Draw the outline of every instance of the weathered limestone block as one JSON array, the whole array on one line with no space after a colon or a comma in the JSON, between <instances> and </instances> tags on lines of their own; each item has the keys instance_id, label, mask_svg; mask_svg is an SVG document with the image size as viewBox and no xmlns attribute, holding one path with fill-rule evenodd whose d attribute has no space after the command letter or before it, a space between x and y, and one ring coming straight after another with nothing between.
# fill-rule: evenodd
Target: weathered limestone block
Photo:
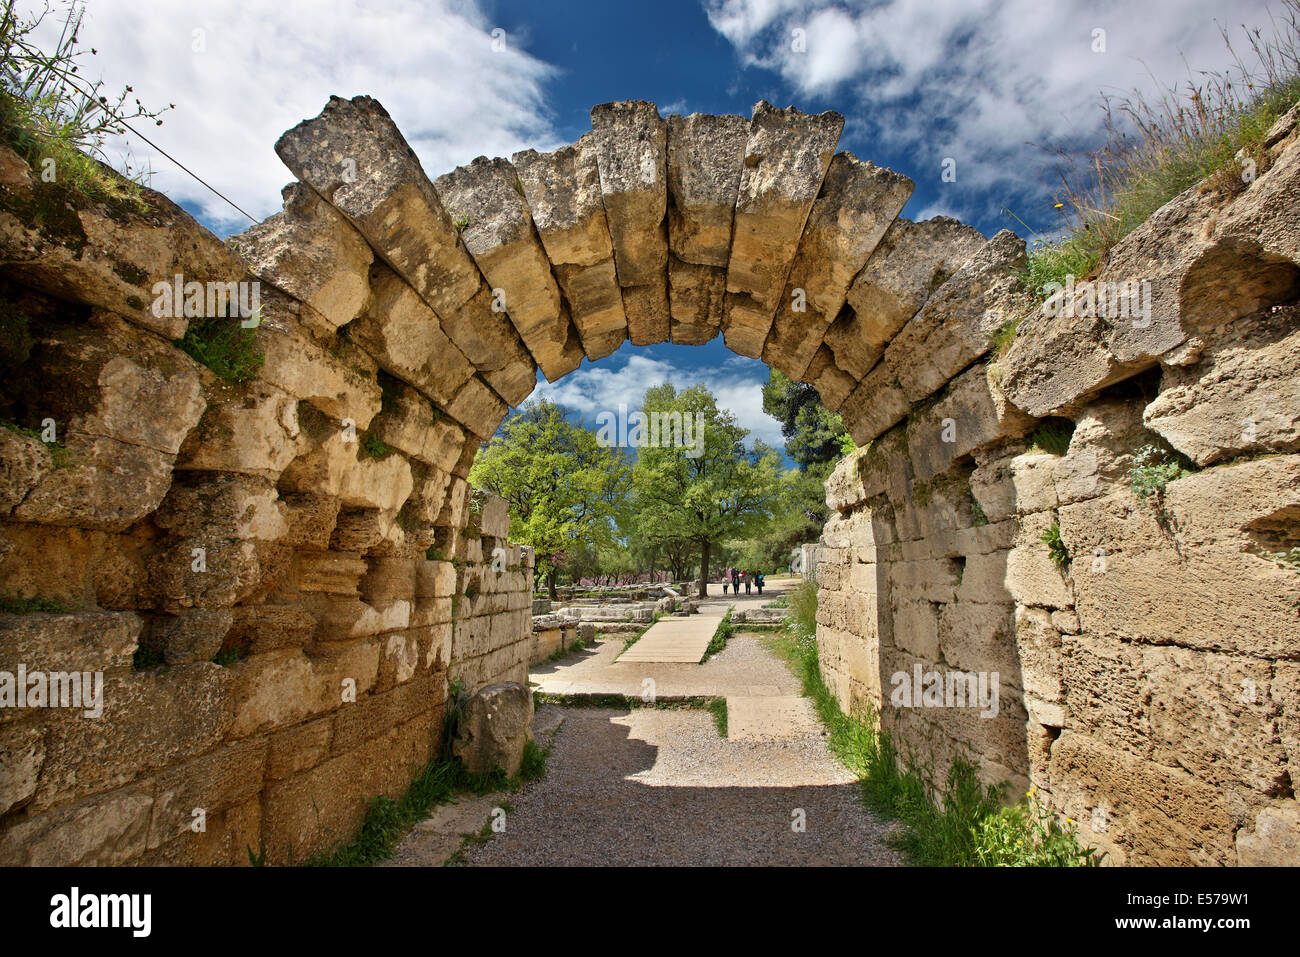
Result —
<instances>
[{"instance_id":1,"label":"weathered limestone block","mask_svg":"<svg viewBox=\"0 0 1300 957\"><path fill-rule=\"evenodd\" d=\"M488 774L492 771L503 771L509 779L519 773L519 766L524 757L524 745L534 737L528 725L533 719L533 697L527 688L512 681L503 681L478 690L461 708L460 722L452 750L471 774Z\"/></svg>"},{"instance_id":2,"label":"weathered limestone block","mask_svg":"<svg viewBox=\"0 0 1300 957\"><path fill-rule=\"evenodd\" d=\"M16 824L0 835L0 864L7 866L26 866L123 865L140 857L145 850L153 803L153 779L145 779L134 784Z\"/></svg>"},{"instance_id":3,"label":"weathered limestone block","mask_svg":"<svg viewBox=\"0 0 1300 957\"><path fill-rule=\"evenodd\" d=\"M153 518L154 524L177 535L189 537L213 532L242 540L276 541L288 532L288 523L279 502L275 486L270 480L240 475L203 475L198 477L182 476L175 481Z\"/></svg>"},{"instance_id":4,"label":"weathered limestone block","mask_svg":"<svg viewBox=\"0 0 1300 957\"><path fill-rule=\"evenodd\" d=\"M348 327L349 335L386 371L411 384L439 403L447 403L473 374L476 369L444 331L438 317L404 280L384 264L378 263L369 271L373 296L364 314Z\"/></svg>"},{"instance_id":5,"label":"weathered limestone block","mask_svg":"<svg viewBox=\"0 0 1300 957\"><path fill-rule=\"evenodd\" d=\"M725 297L726 267L730 257L731 231L750 122L741 116L695 114L667 117L667 176L673 204L668 210L670 251L669 271L673 342L701 344L715 337L721 324Z\"/></svg>"},{"instance_id":6,"label":"weathered limestone block","mask_svg":"<svg viewBox=\"0 0 1300 957\"><path fill-rule=\"evenodd\" d=\"M413 485L409 463L402 456L390 454L376 460L363 452L358 441L345 441L345 434L336 432L310 452L294 460L282 475L282 486L297 492L338 498L344 506L394 510L400 508L412 491Z\"/></svg>"},{"instance_id":7,"label":"weathered limestone block","mask_svg":"<svg viewBox=\"0 0 1300 957\"><path fill-rule=\"evenodd\" d=\"M720 330L725 299L725 270L720 267L684 262L672 255L669 260L671 332L672 341L677 344L700 345L715 339Z\"/></svg>"},{"instance_id":8,"label":"weathered limestone block","mask_svg":"<svg viewBox=\"0 0 1300 957\"><path fill-rule=\"evenodd\" d=\"M1278 802L1261 810L1255 819L1253 830L1242 829L1237 832L1236 839L1237 863L1242 866L1296 866L1300 861L1300 807L1293 800Z\"/></svg>"},{"instance_id":9,"label":"weathered limestone block","mask_svg":"<svg viewBox=\"0 0 1300 957\"><path fill-rule=\"evenodd\" d=\"M220 531L177 540L149 558L150 583L157 596L160 608L168 611L196 607L210 608L227 607L269 592L287 569L293 549L280 543L244 542L227 538Z\"/></svg>"},{"instance_id":10,"label":"weathered limestone block","mask_svg":"<svg viewBox=\"0 0 1300 957\"><path fill-rule=\"evenodd\" d=\"M504 313L494 311L492 290L484 284L478 293L462 306L449 313L440 313L443 319L443 329L476 368L481 376L506 403L517 408L536 387L536 365Z\"/></svg>"},{"instance_id":11,"label":"weathered limestone block","mask_svg":"<svg viewBox=\"0 0 1300 957\"><path fill-rule=\"evenodd\" d=\"M1171 445L1202 466L1242 453L1300 451L1300 313L1293 305L1233 322L1207 349L1198 363L1188 367L1167 366L1159 394L1142 415L1148 428L1164 437Z\"/></svg>"},{"instance_id":12,"label":"weathered limestone block","mask_svg":"<svg viewBox=\"0 0 1300 957\"><path fill-rule=\"evenodd\" d=\"M924 482L948 470L955 460L997 440L1024 433L1035 421L1009 404L998 387L991 364L982 363L969 369L952 382L938 402L910 417L906 427L910 457L916 478Z\"/></svg>"},{"instance_id":13,"label":"weathered limestone block","mask_svg":"<svg viewBox=\"0 0 1300 957\"><path fill-rule=\"evenodd\" d=\"M667 207L666 126L654 104L646 101L622 101L597 105L590 111L603 200L620 285L623 289L629 339L640 346L669 340L670 329L667 286L668 249L665 216Z\"/></svg>"},{"instance_id":14,"label":"weathered limestone block","mask_svg":"<svg viewBox=\"0 0 1300 957\"><path fill-rule=\"evenodd\" d=\"M335 420L352 419L359 430L365 428L380 408L381 397L379 387L375 380L376 362L356 346L341 340L328 349L318 341L304 334L295 319L283 307L285 297L272 291L263 297L263 320L256 328L256 342L265 357L256 377L300 400L306 400Z\"/></svg>"},{"instance_id":15,"label":"weathered limestone block","mask_svg":"<svg viewBox=\"0 0 1300 957\"><path fill-rule=\"evenodd\" d=\"M1300 251L1295 240L1296 220L1293 197L1300 183L1300 141L1292 141L1265 174L1225 205L1213 189L1197 185L1169 202L1117 244L1110 253L1099 283L1149 283L1135 315L1125 314L1118 304L1089 308L1088 297L1096 299L1097 286L1077 288L1073 308L1044 309L1028 318L1002 362L1007 374L1003 383L1012 402L1034 415L1045 415L1161 361L1171 365L1194 361L1208 336L1240 317L1294 298L1300 291Z\"/></svg>"},{"instance_id":16,"label":"weathered limestone block","mask_svg":"<svg viewBox=\"0 0 1300 957\"><path fill-rule=\"evenodd\" d=\"M265 739L225 745L206 755L160 773L156 780L155 798L147 845L156 848L172 840L193 834L193 808L202 807L208 818L209 828L221 812L254 799L260 791L267 751ZM243 863L247 863L247 847L244 855ZM228 857L223 863L235 863Z\"/></svg>"},{"instance_id":17,"label":"weathered limestone block","mask_svg":"<svg viewBox=\"0 0 1300 957\"><path fill-rule=\"evenodd\" d=\"M916 223L900 218L893 222L850 287L845 298L852 311L837 317L825 334L825 344L833 351L836 365L858 380L876 364L894 335L913 317L933 292L962 267L987 241L975 229L943 216Z\"/></svg>"},{"instance_id":18,"label":"weathered limestone block","mask_svg":"<svg viewBox=\"0 0 1300 957\"><path fill-rule=\"evenodd\" d=\"M373 687L378 673L380 646L374 642L350 642L341 644L336 652L310 657L296 649L286 649L242 660L226 671L234 674L229 697L234 714L228 738L240 738L273 728L286 727L340 706L344 679L353 679L358 699Z\"/></svg>"},{"instance_id":19,"label":"weathered limestone block","mask_svg":"<svg viewBox=\"0 0 1300 957\"><path fill-rule=\"evenodd\" d=\"M226 242L255 275L311 307L334 330L359 316L369 294L369 270L375 255L365 241L338 212L306 185L295 182L283 188L284 209Z\"/></svg>"},{"instance_id":20,"label":"weathered limestone block","mask_svg":"<svg viewBox=\"0 0 1300 957\"><path fill-rule=\"evenodd\" d=\"M1055 481L1061 470L1061 459L1052 454L1043 452L1028 452L1011 459L1009 465L1010 477L1015 493L1015 505L1017 513L1024 515L1057 508L1060 504Z\"/></svg>"},{"instance_id":21,"label":"weathered limestone block","mask_svg":"<svg viewBox=\"0 0 1300 957\"><path fill-rule=\"evenodd\" d=\"M1023 449L1022 443L1013 443L1008 447L995 446L987 449L977 450L974 455L977 465L970 477L971 493L990 523L1000 523L1017 514L1017 498L1011 472L1013 460Z\"/></svg>"},{"instance_id":22,"label":"weathered limestone block","mask_svg":"<svg viewBox=\"0 0 1300 957\"><path fill-rule=\"evenodd\" d=\"M172 283L178 274L187 282L235 282L249 279L245 265L216 238L170 199L146 187L137 187L143 210L128 199L92 203L61 182L47 183L37 175L9 184L0 198L0 263L6 276L60 299L97 306L125 317L134 324L170 339L181 339L188 326L188 318L154 314L154 285L160 282ZM118 174L104 166L104 174L115 178Z\"/></svg>"},{"instance_id":23,"label":"weathered limestone block","mask_svg":"<svg viewBox=\"0 0 1300 957\"><path fill-rule=\"evenodd\" d=\"M858 159L852 153L840 152L832 159L818 196L811 209L763 353L765 362L800 380L831 323L838 317L853 279L859 273L912 193L914 185L909 178Z\"/></svg>"},{"instance_id":24,"label":"weathered limestone block","mask_svg":"<svg viewBox=\"0 0 1300 957\"><path fill-rule=\"evenodd\" d=\"M44 726L29 723L24 725L0 727L0 814L5 814L27 803L35 792L39 775L45 759Z\"/></svg>"},{"instance_id":25,"label":"weathered limestone block","mask_svg":"<svg viewBox=\"0 0 1300 957\"><path fill-rule=\"evenodd\" d=\"M509 506L506 500L496 495L489 494L484 497L480 518L481 531L484 536L499 539L503 541L508 538L510 523Z\"/></svg>"},{"instance_id":26,"label":"weathered limestone block","mask_svg":"<svg viewBox=\"0 0 1300 957\"><path fill-rule=\"evenodd\" d=\"M143 624L142 618L133 613L93 612L57 614L0 615L0 660L10 672L21 662L31 671L110 671L130 668Z\"/></svg>"},{"instance_id":27,"label":"weathered limestone block","mask_svg":"<svg viewBox=\"0 0 1300 957\"><path fill-rule=\"evenodd\" d=\"M669 213L669 234L672 253L684 262L719 267L726 267L730 257L732 224L750 125L749 121L738 115L711 115L695 113L688 116L671 115L667 119L667 177L674 204Z\"/></svg>"},{"instance_id":28,"label":"weathered limestone block","mask_svg":"<svg viewBox=\"0 0 1300 957\"><path fill-rule=\"evenodd\" d=\"M1025 265L1025 242L1008 230L1002 230L932 295L919 312L905 325L885 350L884 362L910 402L921 401L988 350L990 337L1008 322L1027 313L1032 301L1021 291L1019 274Z\"/></svg>"},{"instance_id":29,"label":"weathered limestone block","mask_svg":"<svg viewBox=\"0 0 1300 957\"><path fill-rule=\"evenodd\" d=\"M536 228L568 303L587 356L594 361L614 351L625 337L627 323L613 258L613 252L602 195L594 135L588 132L574 144L548 154L527 150L514 155L512 161L523 187Z\"/></svg>"},{"instance_id":30,"label":"weathered limestone block","mask_svg":"<svg viewBox=\"0 0 1300 957\"><path fill-rule=\"evenodd\" d=\"M41 337L41 359L35 372L42 386L41 411L56 420L59 436L77 432L174 455L205 409L200 368L190 357L108 313L96 312L91 316L92 325L52 331Z\"/></svg>"},{"instance_id":31,"label":"weathered limestone block","mask_svg":"<svg viewBox=\"0 0 1300 957\"><path fill-rule=\"evenodd\" d=\"M733 351L759 359L806 222L832 158L844 121L840 114L831 112L808 116L792 108L779 110L762 100L754 107L735 213L731 258L728 265L726 311L723 324L725 342Z\"/></svg>"},{"instance_id":32,"label":"weathered limestone block","mask_svg":"<svg viewBox=\"0 0 1300 957\"><path fill-rule=\"evenodd\" d=\"M56 439L66 444L50 462L58 467L41 469L37 481L28 486L12 514L20 521L121 531L156 508L170 480L172 464L187 434L198 422L206 407L200 367L184 354L112 315L100 312L92 314L92 325L58 329L42 338L37 374L42 387L37 410L41 419L54 419ZM36 459L29 460L22 483L30 482ZM27 445L27 453L35 455L35 447Z\"/></svg>"},{"instance_id":33,"label":"weathered limestone block","mask_svg":"<svg viewBox=\"0 0 1300 957\"><path fill-rule=\"evenodd\" d=\"M482 441L489 440L509 411L505 401L477 377L473 377L464 384L454 398L446 405L446 412Z\"/></svg>"},{"instance_id":34,"label":"weathered limestone block","mask_svg":"<svg viewBox=\"0 0 1300 957\"><path fill-rule=\"evenodd\" d=\"M14 520L46 525L67 526L122 532L157 508L171 483L173 455L103 437L94 437L73 431L65 440L67 465L48 470L12 513Z\"/></svg>"},{"instance_id":35,"label":"weathered limestone block","mask_svg":"<svg viewBox=\"0 0 1300 957\"><path fill-rule=\"evenodd\" d=\"M864 445L906 417L911 407L908 397L898 384L895 372L883 361L858 383L839 408L843 421L856 445Z\"/></svg>"},{"instance_id":36,"label":"weathered limestone block","mask_svg":"<svg viewBox=\"0 0 1300 957\"><path fill-rule=\"evenodd\" d=\"M802 380L811 384L816 388L823 403L831 411L839 410L858 384L860 377L855 377L837 367L835 355L827 345L822 344L814 355L807 370L803 373Z\"/></svg>"},{"instance_id":37,"label":"weathered limestone block","mask_svg":"<svg viewBox=\"0 0 1300 957\"><path fill-rule=\"evenodd\" d=\"M1044 702L1061 703L1065 700L1065 688L1062 678L1062 639L1046 609L1017 606L1014 613L1016 646L1018 650L1020 679L1025 694Z\"/></svg>"},{"instance_id":38,"label":"weathered limestone block","mask_svg":"<svg viewBox=\"0 0 1300 957\"><path fill-rule=\"evenodd\" d=\"M465 432L453 422L436 416L432 405L414 390L400 383L393 382L386 384L382 411L371 424L371 430L388 446L396 449L411 457L448 473L456 466L465 441Z\"/></svg>"},{"instance_id":39,"label":"weathered limestone block","mask_svg":"<svg viewBox=\"0 0 1300 957\"><path fill-rule=\"evenodd\" d=\"M1007 591L1017 603L1057 609L1069 607L1075 603L1063 571L1053 563L1047 545L1040 540L1054 520L1051 512L1039 512L1022 519L1015 546L1007 556L1005 583ZM1075 572L1083 562L1075 561L1069 566ZM1071 557L1081 554L1070 547Z\"/></svg>"},{"instance_id":40,"label":"weathered limestone block","mask_svg":"<svg viewBox=\"0 0 1300 957\"><path fill-rule=\"evenodd\" d=\"M53 460L46 444L36 437L24 435L7 428L0 428L0 517L7 516L53 467Z\"/></svg>"},{"instance_id":41,"label":"weathered limestone block","mask_svg":"<svg viewBox=\"0 0 1300 957\"><path fill-rule=\"evenodd\" d=\"M1140 503L1130 490L1060 508L1061 536L1073 559L1071 570L1080 622L1085 633L1207 650L1288 658L1300 639L1300 622L1295 613L1296 571L1264 555L1275 548L1266 536L1284 529L1300 503L1300 456L1281 456L1210 469L1167 484L1159 513L1152 502Z\"/></svg>"},{"instance_id":42,"label":"weathered limestone block","mask_svg":"<svg viewBox=\"0 0 1300 957\"><path fill-rule=\"evenodd\" d=\"M282 390L255 379L231 388L210 383L205 390L207 408L199 422L183 443L175 462L176 468L195 471L243 473L273 479L309 445L300 427L298 400Z\"/></svg>"},{"instance_id":43,"label":"weathered limestone block","mask_svg":"<svg viewBox=\"0 0 1300 957\"><path fill-rule=\"evenodd\" d=\"M546 378L551 381L576 369L583 353L570 333L569 315L562 307L559 290L550 272L550 263L534 231L533 221L515 169L508 160L480 158L436 179L434 184L445 207L462 226L461 238Z\"/></svg>"},{"instance_id":44,"label":"weathered limestone block","mask_svg":"<svg viewBox=\"0 0 1300 957\"><path fill-rule=\"evenodd\" d=\"M1067 504L1104 494L1117 485L1126 485L1134 451L1152 442L1153 437L1142 427L1143 410L1139 402L1120 400L1102 400L1088 405L1080 411L1067 453L1053 464L1055 499L1061 504Z\"/></svg>"},{"instance_id":45,"label":"weathered limestone block","mask_svg":"<svg viewBox=\"0 0 1300 957\"><path fill-rule=\"evenodd\" d=\"M477 294L482 284L480 274L461 243L454 225L417 158L383 107L371 97L361 96L348 100L332 96L319 116L304 121L281 136L274 149L297 178L309 185L349 220L389 265L405 278L440 316L447 317Z\"/></svg>"},{"instance_id":46,"label":"weathered limestone block","mask_svg":"<svg viewBox=\"0 0 1300 957\"><path fill-rule=\"evenodd\" d=\"M47 725L45 762L30 813L124 785L141 776L174 765L207 752L222 740L232 722L229 693L232 683L231 670L206 662L132 674L105 676L102 692L103 714L92 720L63 708Z\"/></svg>"}]
</instances>

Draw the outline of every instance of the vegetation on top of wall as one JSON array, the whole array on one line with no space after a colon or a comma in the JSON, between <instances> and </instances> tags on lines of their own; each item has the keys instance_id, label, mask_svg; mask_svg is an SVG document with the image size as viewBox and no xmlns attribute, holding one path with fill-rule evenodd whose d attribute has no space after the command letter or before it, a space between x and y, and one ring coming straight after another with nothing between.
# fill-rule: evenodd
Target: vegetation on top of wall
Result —
<instances>
[{"instance_id":1,"label":"vegetation on top of wall","mask_svg":"<svg viewBox=\"0 0 1300 957\"><path fill-rule=\"evenodd\" d=\"M114 98L105 93L102 81L87 79L82 69L85 52L78 49L78 35L84 13L84 3L71 2L57 39L48 53L37 45L33 37L49 12L48 7L33 15L19 14L15 0L0 0L0 140L20 155L34 169L43 171L51 161L61 195L97 202L127 203L143 209L140 185L148 171L132 169L129 158L124 158L125 178L114 173L107 164L103 146L108 137L126 135L128 122L144 119L161 126L160 111L146 108L128 84Z\"/></svg>"},{"instance_id":2,"label":"vegetation on top of wall","mask_svg":"<svg viewBox=\"0 0 1300 957\"><path fill-rule=\"evenodd\" d=\"M211 318L191 320L179 347L193 359L208 368L220 378L231 383L245 382L254 377L264 362L264 355L257 349L254 329L242 327L240 320L222 317Z\"/></svg>"},{"instance_id":3,"label":"vegetation on top of wall","mask_svg":"<svg viewBox=\"0 0 1300 957\"><path fill-rule=\"evenodd\" d=\"M935 780L930 764L911 752L901 752L888 732L880 729L874 713L846 715L822 678L815 634L815 586L800 596L808 580L792 596L792 613L784 633L767 639L770 647L790 664L827 730L829 748L859 779L864 803L877 812L905 825L890 841L915 864L934 866L1097 866L1106 855L1081 843L1073 820L1063 822L1039 804L1033 790L1011 807L1002 807L1003 787L979 784L977 764L961 756L954 759L941 788Z\"/></svg>"},{"instance_id":4,"label":"vegetation on top of wall","mask_svg":"<svg viewBox=\"0 0 1300 957\"><path fill-rule=\"evenodd\" d=\"M1222 72L1192 72L1184 82L1160 88L1154 100L1136 92L1117 102L1104 97L1106 142L1101 149L1080 159L1058 150L1060 187L1055 208L1063 210L1069 232L1059 240L1034 242L1023 282L1040 300L1047 299L1046 285L1065 282L1067 275L1081 282L1099 271L1112 249L1163 205L1203 180L1225 197L1241 191L1268 169L1270 158L1264 144L1271 126L1300 99L1300 0L1282 0L1284 15L1275 21L1274 35L1265 38L1258 28L1246 33L1253 63L1249 65L1238 55L1226 30L1221 33L1236 66Z\"/></svg>"}]
</instances>

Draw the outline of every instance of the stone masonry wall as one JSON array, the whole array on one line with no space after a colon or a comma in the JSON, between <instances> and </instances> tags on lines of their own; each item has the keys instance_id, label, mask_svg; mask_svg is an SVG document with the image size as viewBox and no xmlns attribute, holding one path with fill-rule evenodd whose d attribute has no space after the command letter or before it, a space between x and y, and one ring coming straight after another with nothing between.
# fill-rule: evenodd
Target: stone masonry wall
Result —
<instances>
[{"instance_id":1,"label":"stone masonry wall","mask_svg":"<svg viewBox=\"0 0 1300 957\"><path fill-rule=\"evenodd\" d=\"M250 852L273 864L301 861L354 836L369 796L399 796L440 745L448 689L526 678L532 552L509 543L506 503L471 491L464 478L483 434L454 416L436 387L383 370L370 329L399 321L406 289L340 217L302 188L288 188L286 212L223 245L163 196L145 189L142 205L89 203L34 176L10 153L0 189L0 253L5 311L26 315L32 342L27 354L6 353L0 429L0 589L7 598L42 599L47 610L0 614L0 672L103 672L102 716L56 707L0 707L0 864L248 864ZM261 321L253 333L265 361L246 382L223 381L180 349L177 341L208 314L155 315L153 284L180 274L186 282L261 281ZM55 428L56 445L38 435L48 419Z\"/></svg>"},{"instance_id":2,"label":"stone masonry wall","mask_svg":"<svg viewBox=\"0 0 1300 957\"><path fill-rule=\"evenodd\" d=\"M1300 864L1300 573L1291 551L1300 542L1300 154L1294 112L1271 133L1271 169L1247 188L1225 198L1206 184L1175 199L1116 248L1100 281L1151 280L1150 320L1030 313L1005 354L983 354L930 395L888 396L923 378L959 333L918 330L911 338L927 348L882 361L862 447L840 464L826 486L832 513L817 553L819 651L825 677L845 708L871 707L888 730L921 759L933 759L940 784L955 753L979 759L985 781L1008 781L1013 801L1031 786L1119 864ZM894 694L919 664L925 672L998 672L1001 699L995 717L971 707L903 707ZM1195 463L1154 495L1137 495L1132 477L1149 445L1176 450ZM1059 527L1064 563L1055 562L1042 536ZM1069 446L1045 450L1044 427ZM975 312L965 325L992 325ZM909 341L906 326L889 348ZM924 309L909 324L927 323Z\"/></svg>"}]
</instances>

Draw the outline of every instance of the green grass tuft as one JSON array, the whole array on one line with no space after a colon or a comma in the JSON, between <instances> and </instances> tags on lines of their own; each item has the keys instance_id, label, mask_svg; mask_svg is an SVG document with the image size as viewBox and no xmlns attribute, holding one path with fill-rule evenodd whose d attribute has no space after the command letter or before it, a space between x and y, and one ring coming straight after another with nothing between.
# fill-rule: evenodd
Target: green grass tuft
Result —
<instances>
[{"instance_id":1,"label":"green grass tuft","mask_svg":"<svg viewBox=\"0 0 1300 957\"><path fill-rule=\"evenodd\" d=\"M1070 559L1069 553L1061 537L1059 523L1055 522L1040 536L1040 541L1048 546L1049 555L1054 564L1063 569L1068 566Z\"/></svg>"},{"instance_id":2,"label":"green grass tuft","mask_svg":"<svg viewBox=\"0 0 1300 957\"><path fill-rule=\"evenodd\" d=\"M252 379L264 363L264 355L256 348L256 335L253 329L243 327L238 319L217 317L192 320L180 345L182 350L227 382L238 383Z\"/></svg>"}]
</instances>

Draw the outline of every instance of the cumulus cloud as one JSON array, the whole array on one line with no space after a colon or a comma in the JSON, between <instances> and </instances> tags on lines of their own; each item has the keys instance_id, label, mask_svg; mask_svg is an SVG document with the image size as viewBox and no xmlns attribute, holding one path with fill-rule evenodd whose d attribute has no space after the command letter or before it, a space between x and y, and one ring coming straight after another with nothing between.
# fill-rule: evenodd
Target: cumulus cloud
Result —
<instances>
[{"instance_id":1,"label":"cumulus cloud","mask_svg":"<svg viewBox=\"0 0 1300 957\"><path fill-rule=\"evenodd\" d=\"M996 217L1000 207L1026 195L1045 200L1043 147L1094 142L1101 129L1100 92L1123 94L1134 88L1153 89L1153 76L1167 85L1186 78L1189 63L1199 70L1222 70L1231 63L1214 17L1231 30L1240 22L1270 29L1266 0L1239 0L1227 14L1217 0L1104 0L1084 7L1027 0L882 0L833 5L817 0L702 0L711 26L731 43L743 65L775 71L795 91L809 97L847 97L845 140L863 152L876 142L910 156L913 166L902 170L919 181L930 176L941 196L922 212ZM956 160L956 182L939 186L944 158ZM1104 30L1105 52L1094 52L1095 30Z\"/></svg>"},{"instance_id":2,"label":"cumulus cloud","mask_svg":"<svg viewBox=\"0 0 1300 957\"><path fill-rule=\"evenodd\" d=\"M640 409L646 389L668 381L680 390L703 382L714 394L720 407L732 411L738 424L750 431L750 441L757 438L779 449L785 446L779 422L762 411L761 389L767 377L767 368L757 361L732 356L716 371L685 368L677 364L645 354L620 352L593 365L586 365L553 384L541 382L533 395L556 402L590 425L601 411L618 412L621 403L631 412Z\"/></svg>"},{"instance_id":3,"label":"cumulus cloud","mask_svg":"<svg viewBox=\"0 0 1300 957\"><path fill-rule=\"evenodd\" d=\"M80 46L100 51L82 69L114 90L129 82L147 107L176 103L160 127L141 125L139 130L259 220L280 208L279 189L293 178L272 150L281 132L320 111L330 96L373 95L386 107L432 177L482 155L507 155L526 146L547 149L558 146L543 93L556 69L526 53L523 38L506 35L494 47L491 20L473 0L280 0L258 3L241 0L96 0L88 5ZM144 143L131 140L131 155L153 167L152 186L192 208L220 233L244 229L248 221ZM109 158L120 156L121 144L109 144Z\"/></svg>"}]
</instances>

